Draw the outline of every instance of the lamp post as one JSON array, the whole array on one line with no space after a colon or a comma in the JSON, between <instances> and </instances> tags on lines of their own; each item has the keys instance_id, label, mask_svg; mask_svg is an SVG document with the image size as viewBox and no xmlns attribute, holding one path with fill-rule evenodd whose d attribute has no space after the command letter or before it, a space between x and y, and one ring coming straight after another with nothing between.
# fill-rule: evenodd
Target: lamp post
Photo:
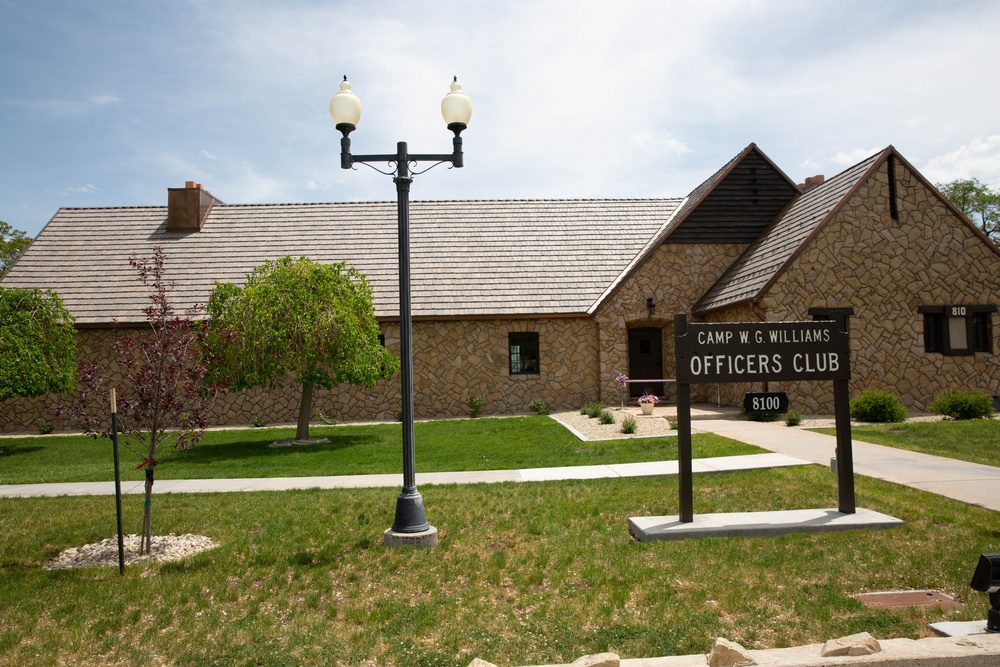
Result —
<instances>
[{"instance_id":1,"label":"lamp post","mask_svg":"<svg viewBox=\"0 0 1000 667\"><path fill-rule=\"evenodd\" d=\"M398 142L395 154L355 155L351 153L350 133L355 130L361 114L361 105L345 75L339 90L330 101L330 113L341 135L341 168L350 169L356 164L364 164L385 175L392 176L397 190L400 336L403 461L403 487L397 499L394 522L384 535L385 544L394 545L434 546L437 542L437 530L427 522L422 497L416 487L413 414L413 379L409 239L409 190L412 177L443 163L448 163L457 168L463 167L462 139L460 135L466 128L471 116L471 101L462 91L456 77L442 103L442 114L448 129L454 133L452 154L410 154L406 142ZM430 166L420 172L411 172L411 166L421 162L432 162ZM371 162L388 163L390 170L386 171L373 166Z\"/></svg>"}]
</instances>

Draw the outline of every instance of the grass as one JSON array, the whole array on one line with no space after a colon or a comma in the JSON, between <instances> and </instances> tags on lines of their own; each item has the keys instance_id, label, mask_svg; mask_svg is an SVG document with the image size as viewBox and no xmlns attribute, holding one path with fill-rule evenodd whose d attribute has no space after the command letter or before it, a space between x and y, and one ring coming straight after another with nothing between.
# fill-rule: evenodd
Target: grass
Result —
<instances>
[{"instance_id":1,"label":"grass","mask_svg":"<svg viewBox=\"0 0 1000 667\"><path fill-rule=\"evenodd\" d=\"M424 422L414 425L417 471L450 471L510 469L668 460L677 459L677 439L672 437L582 442L553 420L545 416ZM210 431L196 447L165 460L156 471L156 479L272 477L389 473L401 472L401 424L312 427L311 436L329 438L329 443L300 447L270 448L272 441L294 437L294 428ZM91 481L113 480L112 447L110 441L74 435L0 439L0 484ZM758 448L710 434L698 434L693 439L694 454L697 458L762 452ZM124 480L142 480L144 471L134 469L141 459L131 452L122 452Z\"/></svg>"},{"instance_id":2,"label":"grass","mask_svg":"<svg viewBox=\"0 0 1000 667\"><path fill-rule=\"evenodd\" d=\"M756 648L798 645L868 630L878 638L921 636L928 621L982 619L989 601L967 585L977 558L1000 542L1000 514L871 478L856 478L858 505L903 518L904 528L762 538L726 538L645 544L632 541L625 526L628 516L676 513L677 479L622 479L542 483L422 487L428 518L440 531L441 544L433 550L389 549L380 544L381 532L392 523L395 493L379 489L159 496L155 501L154 531L205 534L221 546L177 563L129 567L122 578L116 568L44 572L42 565L62 550L114 535L114 503L110 498L76 497L0 500L0 665L309 665L464 666L478 656L502 666L569 662L583 654L612 650L627 658L707 652L716 635ZM836 478L819 465L797 468L695 476L695 513L835 506ZM851 597L859 592L936 588L968 602L964 611L867 609ZM138 527L142 499L126 497L126 526Z\"/></svg>"},{"instance_id":3,"label":"grass","mask_svg":"<svg viewBox=\"0 0 1000 667\"><path fill-rule=\"evenodd\" d=\"M959 421L948 420L929 422L909 422L889 424L865 425L852 424L852 438L867 442L939 456L1000 467L1000 420L971 420ZM818 432L834 435L836 429L819 429Z\"/></svg>"}]
</instances>

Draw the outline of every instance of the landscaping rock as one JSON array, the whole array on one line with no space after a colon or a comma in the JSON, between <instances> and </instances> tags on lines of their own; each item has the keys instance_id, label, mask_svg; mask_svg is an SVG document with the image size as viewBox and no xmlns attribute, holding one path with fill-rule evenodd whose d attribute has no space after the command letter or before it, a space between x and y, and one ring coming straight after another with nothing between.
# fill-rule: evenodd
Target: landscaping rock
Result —
<instances>
[{"instance_id":1,"label":"landscaping rock","mask_svg":"<svg viewBox=\"0 0 1000 667\"><path fill-rule=\"evenodd\" d=\"M149 553L139 556L140 535L130 534L123 537L125 561L126 566L141 563L159 563L178 560L218 545L208 537L189 534L180 535L152 536ZM109 538L97 543L89 544L79 548L71 548L64 551L47 563L44 570L98 567L117 567L119 563L117 538Z\"/></svg>"},{"instance_id":2,"label":"landscaping rock","mask_svg":"<svg viewBox=\"0 0 1000 667\"><path fill-rule=\"evenodd\" d=\"M607 652L609 653L603 653L583 656L571 663L572 667L620 667L620 658L618 654Z\"/></svg>"},{"instance_id":3,"label":"landscaping rock","mask_svg":"<svg viewBox=\"0 0 1000 667\"><path fill-rule=\"evenodd\" d=\"M853 635L827 641L823 646L821 652L822 657L851 656L857 656L870 655L881 652L881 647L876 639L867 631Z\"/></svg>"},{"instance_id":4,"label":"landscaping rock","mask_svg":"<svg viewBox=\"0 0 1000 667\"><path fill-rule=\"evenodd\" d=\"M745 648L737 643L719 637L714 642L711 653L707 657L707 662L710 667L738 667L755 665L756 663Z\"/></svg>"},{"instance_id":5,"label":"landscaping rock","mask_svg":"<svg viewBox=\"0 0 1000 667\"><path fill-rule=\"evenodd\" d=\"M468 667L498 667L494 664L477 657L469 663Z\"/></svg>"}]
</instances>

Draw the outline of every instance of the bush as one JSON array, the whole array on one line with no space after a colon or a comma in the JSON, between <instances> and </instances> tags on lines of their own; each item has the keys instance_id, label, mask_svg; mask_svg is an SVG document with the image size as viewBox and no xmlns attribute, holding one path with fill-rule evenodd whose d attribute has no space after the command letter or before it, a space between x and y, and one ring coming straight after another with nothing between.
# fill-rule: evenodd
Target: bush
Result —
<instances>
[{"instance_id":1,"label":"bush","mask_svg":"<svg viewBox=\"0 0 1000 667\"><path fill-rule=\"evenodd\" d=\"M954 389L937 395L929 410L934 413L948 416L958 420L985 418L992 418L993 412L992 397L981 391L967 392L960 389Z\"/></svg>"},{"instance_id":2,"label":"bush","mask_svg":"<svg viewBox=\"0 0 1000 667\"><path fill-rule=\"evenodd\" d=\"M473 396L468 399L467 404L470 418L478 418L481 414L484 403L484 398L480 396Z\"/></svg>"},{"instance_id":3,"label":"bush","mask_svg":"<svg viewBox=\"0 0 1000 667\"><path fill-rule=\"evenodd\" d=\"M254 416L251 421L252 426L256 428L260 428L266 425L266 420L261 416Z\"/></svg>"},{"instance_id":4,"label":"bush","mask_svg":"<svg viewBox=\"0 0 1000 667\"><path fill-rule=\"evenodd\" d=\"M668 419L668 424L671 430L676 431L677 431L679 427L679 423L677 419Z\"/></svg>"},{"instance_id":5,"label":"bush","mask_svg":"<svg viewBox=\"0 0 1000 667\"><path fill-rule=\"evenodd\" d=\"M741 408L741 416L746 419L757 422L772 422L776 421L781 417L781 413L748 414L745 408Z\"/></svg>"},{"instance_id":6,"label":"bush","mask_svg":"<svg viewBox=\"0 0 1000 667\"><path fill-rule=\"evenodd\" d=\"M869 388L850 402L850 412L852 419L867 422L904 422L909 414L897 396L891 392Z\"/></svg>"},{"instance_id":7,"label":"bush","mask_svg":"<svg viewBox=\"0 0 1000 667\"><path fill-rule=\"evenodd\" d=\"M790 427L797 426L801 423L802 419L802 415L799 411L794 409L789 409L785 416L785 424Z\"/></svg>"},{"instance_id":8,"label":"bush","mask_svg":"<svg viewBox=\"0 0 1000 667\"><path fill-rule=\"evenodd\" d=\"M606 425L615 424L615 419L613 413L608 410L602 410L599 414L598 418L600 423Z\"/></svg>"},{"instance_id":9,"label":"bush","mask_svg":"<svg viewBox=\"0 0 1000 667\"><path fill-rule=\"evenodd\" d=\"M402 407L400 407L395 410L394 417L395 421L400 422L404 421L403 420L403 411Z\"/></svg>"},{"instance_id":10,"label":"bush","mask_svg":"<svg viewBox=\"0 0 1000 667\"><path fill-rule=\"evenodd\" d=\"M621 426L621 432L625 434L634 434L637 429L637 422L635 418L631 415L627 415L624 419Z\"/></svg>"},{"instance_id":11,"label":"bush","mask_svg":"<svg viewBox=\"0 0 1000 667\"><path fill-rule=\"evenodd\" d=\"M529 409L536 414L541 415L549 415L549 408L543 400L537 399L532 401L528 405Z\"/></svg>"},{"instance_id":12,"label":"bush","mask_svg":"<svg viewBox=\"0 0 1000 667\"><path fill-rule=\"evenodd\" d=\"M39 427L37 432L41 435L46 435L52 433L53 429L53 425L45 420Z\"/></svg>"},{"instance_id":13,"label":"bush","mask_svg":"<svg viewBox=\"0 0 1000 667\"><path fill-rule=\"evenodd\" d=\"M330 426L337 425L339 421L337 417L324 414L322 411L318 411L318 415L323 424Z\"/></svg>"},{"instance_id":14,"label":"bush","mask_svg":"<svg viewBox=\"0 0 1000 667\"><path fill-rule=\"evenodd\" d=\"M595 401L581 408L581 413L591 418L596 418L604 411L603 405L599 402Z\"/></svg>"}]
</instances>

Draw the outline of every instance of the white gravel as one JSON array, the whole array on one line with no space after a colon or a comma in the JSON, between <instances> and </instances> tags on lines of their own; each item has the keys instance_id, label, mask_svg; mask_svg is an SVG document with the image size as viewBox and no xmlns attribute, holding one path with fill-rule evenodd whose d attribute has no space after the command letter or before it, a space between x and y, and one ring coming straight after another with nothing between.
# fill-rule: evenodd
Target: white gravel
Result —
<instances>
[{"instance_id":1,"label":"white gravel","mask_svg":"<svg viewBox=\"0 0 1000 667\"><path fill-rule=\"evenodd\" d=\"M130 534L123 537L124 547L125 565L154 562L159 563L173 561L219 546L208 537L189 534L179 535L151 536L150 554L139 556L140 535ZM48 562L44 569L48 570L99 567L115 567L119 566L117 537L106 539L100 542L66 550Z\"/></svg>"},{"instance_id":2,"label":"white gravel","mask_svg":"<svg viewBox=\"0 0 1000 667\"><path fill-rule=\"evenodd\" d=\"M656 437L670 435L676 435L676 431L671 429L666 413L647 415L642 415L639 410L634 408L622 410L618 408L607 408L615 418L615 424L601 424L597 418L592 419L582 414L578 411L553 413L551 417L568 428L583 440L607 440L643 437ZM624 434L621 430L622 421L630 413L637 422L636 432L632 434Z\"/></svg>"}]
</instances>

